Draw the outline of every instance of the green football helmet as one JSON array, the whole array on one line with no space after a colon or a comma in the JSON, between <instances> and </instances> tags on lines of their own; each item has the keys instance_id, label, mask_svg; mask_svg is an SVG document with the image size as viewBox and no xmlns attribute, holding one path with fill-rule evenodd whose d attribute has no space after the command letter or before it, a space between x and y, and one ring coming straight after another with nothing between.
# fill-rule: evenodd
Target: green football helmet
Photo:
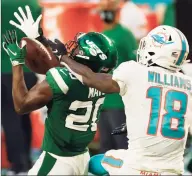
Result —
<instances>
[{"instance_id":1,"label":"green football helmet","mask_svg":"<svg viewBox=\"0 0 192 176\"><path fill-rule=\"evenodd\" d=\"M86 65L90 68L95 72L100 72L107 73L113 69L116 65L118 57L118 53L115 45L113 41L111 40L106 36L100 33L96 32L91 32L87 33L78 33L75 38L74 40L67 42L66 46L68 53L68 55L74 59L76 61L82 64Z\"/></svg>"}]
</instances>

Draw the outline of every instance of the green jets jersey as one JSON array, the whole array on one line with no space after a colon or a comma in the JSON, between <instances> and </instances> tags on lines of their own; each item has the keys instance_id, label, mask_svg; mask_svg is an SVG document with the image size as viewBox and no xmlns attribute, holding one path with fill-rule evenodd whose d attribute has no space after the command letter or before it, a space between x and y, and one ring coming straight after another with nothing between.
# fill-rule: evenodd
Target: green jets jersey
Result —
<instances>
[{"instance_id":1,"label":"green jets jersey","mask_svg":"<svg viewBox=\"0 0 192 176\"><path fill-rule=\"evenodd\" d=\"M46 75L46 80L52 89L53 95L52 101L47 105L48 109L48 116L45 122L45 131L43 143L42 148L45 151L61 156L73 156L81 154L87 151L87 146L93 139L97 128L98 114L99 111L104 99L104 94L93 88L89 88L80 83L66 68L57 67L49 70Z\"/></svg>"}]
</instances>

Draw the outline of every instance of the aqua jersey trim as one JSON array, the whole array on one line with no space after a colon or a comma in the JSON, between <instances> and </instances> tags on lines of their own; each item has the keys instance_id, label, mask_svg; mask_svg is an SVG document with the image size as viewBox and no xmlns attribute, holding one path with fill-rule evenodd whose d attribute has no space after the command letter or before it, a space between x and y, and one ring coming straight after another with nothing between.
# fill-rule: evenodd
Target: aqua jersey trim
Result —
<instances>
[{"instance_id":1,"label":"aqua jersey trim","mask_svg":"<svg viewBox=\"0 0 192 176\"><path fill-rule=\"evenodd\" d=\"M184 58L186 52L187 46L186 42L184 37L181 36L180 32L177 31L180 37L182 46L180 55L176 63L176 65L179 65L177 66L181 65L182 62Z\"/></svg>"},{"instance_id":2,"label":"aqua jersey trim","mask_svg":"<svg viewBox=\"0 0 192 176\"><path fill-rule=\"evenodd\" d=\"M109 156L104 156L103 161L102 159L102 163L104 163L116 168L121 168L123 164L123 160L114 158L115 157Z\"/></svg>"}]
</instances>

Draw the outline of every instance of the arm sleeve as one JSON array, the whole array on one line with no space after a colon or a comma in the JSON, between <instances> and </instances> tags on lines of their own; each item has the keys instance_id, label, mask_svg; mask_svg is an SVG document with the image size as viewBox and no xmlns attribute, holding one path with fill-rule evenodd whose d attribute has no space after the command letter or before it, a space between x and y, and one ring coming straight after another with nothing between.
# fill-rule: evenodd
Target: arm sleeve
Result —
<instances>
[{"instance_id":1,"label":"arm sleeve","mask_svg":"<svg viewBox=\"0 0 192 176\"><path fill-rule=\"evenodd\" d=\"M46 74L46 80L51 88L53 92L53 94L54 96L63 94L67 94L72 83L71 77L70 76L68 70L64 68L57 67L55 68L51 68Z\"/></svg>"},{"instance_id":2,"label":"arm sleeve","mask_svg":"<svg viewBox=\"0 0 192 176\"><path fill-rule=\"evenodd\" d=\"M132 80L134 76L133 73L133 69L135 68L133 68L136 62L134 61L126 61L128 62L124 62L121 64L114 70L112 79L117 82L120 88L120 95L122 96L126 93L127 89L127 88L130 84L131 82L131 78Z\"/></svg>"}]
</instances>

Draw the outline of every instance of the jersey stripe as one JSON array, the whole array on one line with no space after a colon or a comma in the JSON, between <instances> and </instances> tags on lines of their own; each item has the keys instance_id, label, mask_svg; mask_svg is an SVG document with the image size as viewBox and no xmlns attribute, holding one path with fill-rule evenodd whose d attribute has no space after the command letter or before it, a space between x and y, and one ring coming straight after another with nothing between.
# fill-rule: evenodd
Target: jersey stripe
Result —
<instances>
[{"instance_id":1,"label":"jersey stripe","mask_svg":"<svg viewBox=\"0 0 192 176\"><path fill-rule=\"evenodd\" d=\"M67 94L68 90L69 90L69 88L59 73L57 69L53 68L49 70L51 71L50 72L51 74L58 86L64 94Z\"/></svg>"},{"instance_id":2,"label":"jersey stripe","mask_svg":"<svg viewBox=\"0 0 192 176\"><path fill-rule=\"evenodd\" d=\"M181 65L181 64L183 60L187 49L187 45L185 39L178 30L177 32L181 40L181 43L182 47L180 55L176 63L176 65Z\"/></svg>"}]
</instances>

